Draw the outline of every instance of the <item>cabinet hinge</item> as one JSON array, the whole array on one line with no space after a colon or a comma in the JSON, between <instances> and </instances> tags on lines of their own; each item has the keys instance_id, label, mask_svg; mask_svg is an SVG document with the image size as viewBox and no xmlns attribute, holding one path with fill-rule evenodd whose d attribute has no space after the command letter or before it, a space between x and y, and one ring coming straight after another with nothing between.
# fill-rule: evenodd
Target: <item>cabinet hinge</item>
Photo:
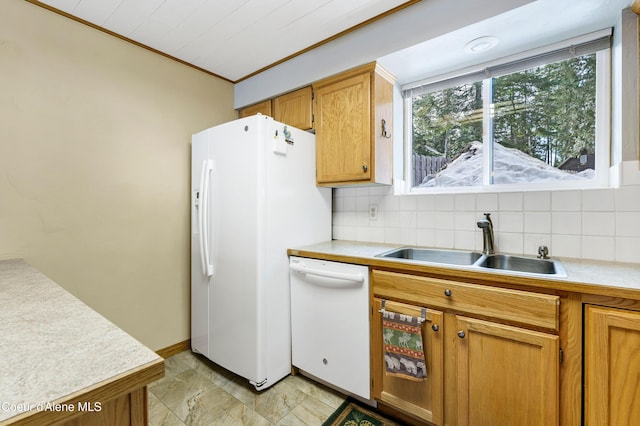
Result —
<instances>
[{"instance_id":1,"label":"cabinet hinge","mask_svg":"<svg viewBox=\"0 0 640 426\"><path fill-rule=\"evenodd\" d=\"M562 364L563 362L563 350L561 347L559 350L559 363Z\"/></svg>"}]
</instances>

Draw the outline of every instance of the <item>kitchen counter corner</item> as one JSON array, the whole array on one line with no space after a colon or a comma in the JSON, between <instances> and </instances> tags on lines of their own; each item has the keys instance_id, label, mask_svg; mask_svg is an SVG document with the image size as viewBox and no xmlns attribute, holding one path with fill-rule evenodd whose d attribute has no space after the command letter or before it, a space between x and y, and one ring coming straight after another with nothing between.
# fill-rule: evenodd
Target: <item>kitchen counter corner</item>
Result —
<instances>
[{"instance_id":1,"label":"kitchen counter corner","mask_svg":"<svg viewBox=\"0 0 640 426\"><path fill-rule=\"evenodd\" d=\"M107 401L142 389L149 383L164 376L164 362L162 358L86 305L22 259L0 260L0 333L3 343L0 347L0 425L47 422L54 418L58 421L79 415L88 402L104 406ZM62 404L63 410L56 411L51 404Z\"/></svg>"}]
</instances>

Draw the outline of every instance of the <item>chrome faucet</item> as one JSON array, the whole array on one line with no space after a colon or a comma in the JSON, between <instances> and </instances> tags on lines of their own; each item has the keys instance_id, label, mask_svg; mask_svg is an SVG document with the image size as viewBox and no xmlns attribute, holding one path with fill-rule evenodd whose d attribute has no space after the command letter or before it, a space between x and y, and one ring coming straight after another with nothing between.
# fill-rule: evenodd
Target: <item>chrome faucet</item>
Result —
<instances>
[{"instance_id":1,"label":"chrome faucet","mask_svg":"<svg viewBox=\"0 0 640 426\"><path fill-rule=\"evenodd\" d=\"M485 219L482 219L477 222L477 226L482 229L483 233L483 254L490 255L495 253L495 247L494 240L493 225L492 221L490 217L490 213L484 213Z\"/></svg>"}]
</instances>

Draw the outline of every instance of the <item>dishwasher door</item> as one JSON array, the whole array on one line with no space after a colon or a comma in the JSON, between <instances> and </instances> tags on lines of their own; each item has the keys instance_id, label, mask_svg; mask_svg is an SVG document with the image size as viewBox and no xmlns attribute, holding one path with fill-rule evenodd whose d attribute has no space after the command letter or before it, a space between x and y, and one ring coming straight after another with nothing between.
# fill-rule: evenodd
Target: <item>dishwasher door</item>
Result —
<instances>
[{"instance_id":1,"label":"dishwasher door","mask_svg":"<svg viewBox=\"0 0 640 426\"><path fill-rule=\"evenodd\" d=\"M369 283L368 267L314 259L291 257L290 262L292 349L292 365L338 388L366 399L370 399Z\"/></svg>"}]
</instances>

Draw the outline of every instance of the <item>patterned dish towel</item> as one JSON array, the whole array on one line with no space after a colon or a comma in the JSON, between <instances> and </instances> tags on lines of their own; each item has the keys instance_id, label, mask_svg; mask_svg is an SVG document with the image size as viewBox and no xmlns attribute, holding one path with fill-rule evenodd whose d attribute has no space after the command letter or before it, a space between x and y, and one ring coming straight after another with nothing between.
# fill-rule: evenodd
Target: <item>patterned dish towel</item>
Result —
<instances>
[{"instance_id":1,"label":"patterned dish towel","mask_svg":"<svg viewBox=\"0 0 640 426\"><path fill-rule=\"evenodd\" d=\"M427 375L423 344L421 323L424 319L388 311L382 309L383 330L384 354L387 374L418 381L424 380Z\"/></svg>"}]
</instances>

